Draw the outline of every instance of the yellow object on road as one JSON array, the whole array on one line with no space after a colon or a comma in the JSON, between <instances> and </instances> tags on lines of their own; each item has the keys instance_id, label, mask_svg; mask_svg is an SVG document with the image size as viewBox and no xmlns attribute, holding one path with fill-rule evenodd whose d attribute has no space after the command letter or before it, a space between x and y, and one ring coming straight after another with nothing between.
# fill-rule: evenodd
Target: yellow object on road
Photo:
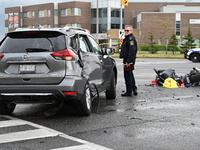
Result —
<instances>
[{"instance_id":1,"label":"yellow object on road","mask_svg":"<svg viewBox=\"0 0 200 150\"><path fill-rule=\"evenodd\" d=\"M169 78L165 79L165 80L163 84L163 87L170 88L178 88L177 82L173 79L172 78Z\"/></svg>"}]
</instances>

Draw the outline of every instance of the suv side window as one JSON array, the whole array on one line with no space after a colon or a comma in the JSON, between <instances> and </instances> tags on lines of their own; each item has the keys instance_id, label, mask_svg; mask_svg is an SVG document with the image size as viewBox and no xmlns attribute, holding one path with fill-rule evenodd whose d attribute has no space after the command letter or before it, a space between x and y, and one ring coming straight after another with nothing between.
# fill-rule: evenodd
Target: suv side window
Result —
<instances>
[{"instance_id":1,"label":"suv side window","mask_svg":"<svg viewBox=\"0 0 200 150\"><path fill-rule=\"evenodd\" d=\"M101 49L97 42L91 37L89 35L88 37L92 45L92 49L94 53L99 54L101 53Z\"/></svg>"},{"instance_id":2,"label":"suv side window","mask_svg":"<svg viewBox=\"0 0 200 150\"><path fill-rule=\"evenodd\" d=\"M77 39L74 35L72 38L71 36L68 40L69 46L73 49L77 51L78 45Z\"/></svg>"},{"instance_id":3,"label":"suv side window","mask_svg":"<svg viewBox=\"0 0 200 150\"><path fill-rule=\"evenodd\" d=\"M87 37L83 35L79 35L79 42L81 51L86 52L90 52L90 51L86 38Z\"/></svg>"}]
</instances>

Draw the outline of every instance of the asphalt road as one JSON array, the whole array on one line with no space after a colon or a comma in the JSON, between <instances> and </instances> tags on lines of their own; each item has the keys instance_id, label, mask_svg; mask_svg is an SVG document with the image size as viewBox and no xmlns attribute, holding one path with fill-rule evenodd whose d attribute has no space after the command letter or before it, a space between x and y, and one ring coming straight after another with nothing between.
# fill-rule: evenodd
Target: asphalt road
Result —
<instances>
[{"instance_id":1,"label":"asphalt road","mask_svg":"<svg viewBox=\"0 0 200 150\"><path fill-rule=\"evenodd\" d=\"M45 106L37 105L18 105L12 116L17 117L61 132L71 136L75 137L116 150L194 150L198 150L200 146L199 142L200 134L200 102L200 94L199 92L200 86L196 86L188 88L181 88L171 89L156 85L151 85L151 81L155 80L155 73L153 69L175 69L176 75L183 76L187 73L194 67L200 67L200 63L193 63L187 60L181 59L137 59L134 73L138 87L138 95L131 97L121 97L121 93L125 88L123 77L122 66L121 60L116 59L117 63L118 71L117 98L114 100L106 100L103 93L101 95L101 101L98 115L96 112L96 104L94 101L94 111L92 115L88 117L81 117L75 116L73 111L70 106L65 106L56 114L50 117L45 117L43 113L49 105Z\"/></svg>"}]
</instances>

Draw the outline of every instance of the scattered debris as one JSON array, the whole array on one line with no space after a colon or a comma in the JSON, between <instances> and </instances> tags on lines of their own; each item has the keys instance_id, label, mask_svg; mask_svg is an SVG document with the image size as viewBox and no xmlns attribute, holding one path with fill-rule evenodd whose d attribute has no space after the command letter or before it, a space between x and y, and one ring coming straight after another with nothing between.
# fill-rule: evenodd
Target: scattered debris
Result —
<instances>
[{"instance_id":1,"label":"scattered debris","mask_svg":"<svg viewBox=\"0 0 200 150\"><path fill-rule=\"evenodd\" d=\"M155 73L156 71L156 76L155 80L150 83L149 85L145 84L146 86L155 85L160 85L167 88L178 88L178 87L182 88L189 87L197 85L199 85L200 79L200 69L199 69L195 67L193 69L188 72L185 76L180 76L176 75L175 70L173 69L162 69L160 70L154 69Z\"/></svg>"},{"instance_id":2,"label":"scattered debris","mask_svg":"<svg viewBox=\"0 0 200 150\"><path fill-rule=\"evenodd\" d=\"M134 119L141 120L143 119L139 118L127 116L127 119Z\"/></svg>"}]
</instances>

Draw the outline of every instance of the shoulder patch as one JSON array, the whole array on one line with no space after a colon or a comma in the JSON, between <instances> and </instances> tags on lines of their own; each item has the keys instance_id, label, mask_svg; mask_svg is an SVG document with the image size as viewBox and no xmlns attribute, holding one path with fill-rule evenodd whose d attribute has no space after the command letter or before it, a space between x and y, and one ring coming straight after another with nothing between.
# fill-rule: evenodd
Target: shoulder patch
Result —
<instances>
[{"instance_id":1,"label":"shoulder patch","mask_svg":"<svg viewBox=\"0 0 200 150\"><path fill-rule=\"evenodd\" d=\"M130 45L134 45L134 41L130 41Z\"/></svg>"},{"instance_id":2,"label":"shoulder patch","mask_svg":"<svg viewBox=\"0 0 200 150\"><path fill-rule=\"evenodd\" d=\"M129 38L130 41L134 39L133 38L131 35Z\"/></svg>"}]
</instances>

